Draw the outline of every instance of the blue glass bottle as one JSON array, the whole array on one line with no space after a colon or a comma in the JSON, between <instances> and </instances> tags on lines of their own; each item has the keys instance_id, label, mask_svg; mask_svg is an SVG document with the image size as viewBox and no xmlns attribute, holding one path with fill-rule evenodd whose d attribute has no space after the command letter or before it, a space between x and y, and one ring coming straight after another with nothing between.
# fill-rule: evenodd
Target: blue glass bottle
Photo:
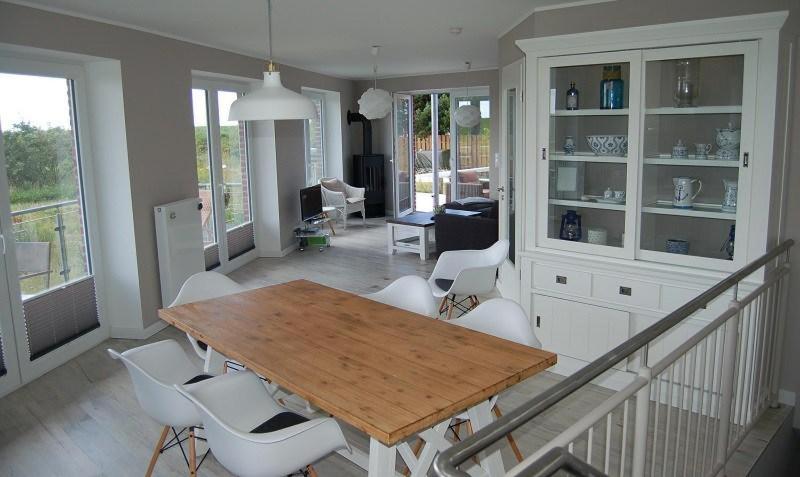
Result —
<instances>
[{"instance_id":1,"label":"blue glass bottle","mask_svg":"<svg viewBox=\"0 0 800 477\"><path fill-rule=\"evenodd\" d=\"M624 108L624 81L621 77L621 65L609 65L603 67L603 78L600 84L600 98L601 100L600 109L620 109Z\"/></svg>"}]
</instances>

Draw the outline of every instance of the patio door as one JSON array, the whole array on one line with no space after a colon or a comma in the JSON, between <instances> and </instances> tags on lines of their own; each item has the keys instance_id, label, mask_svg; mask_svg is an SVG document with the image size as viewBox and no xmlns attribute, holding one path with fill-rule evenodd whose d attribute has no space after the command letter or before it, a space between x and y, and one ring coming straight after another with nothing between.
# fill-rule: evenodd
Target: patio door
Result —
<instances>
[{"instance_id":1,"label":"patio door","mask_svg":"<svg viewBox=\"0 0 800 477\"><path fill-rule=\"evenodd\" d=\"M108 336L106 325L102 319L102 304L99 299L102 280L97 280L95 269L96 220L94 215L88 132L81 112L86 111L84 70L77 66L3 58L0 62L0 131L3 137L0 152L0 233L0 332L2 339L0 366L0 395L16 383L27 382L93 347Z\"/></svg>"},{"instance_id":2,"label":"patio door","mask_svg":"<svg viewBox=\"0 0 800 477\"><path fill-rule=\"evenodd\" d=\"M413 168L414 160L413 155L414 151L413 104L413 96L406 94L400 94L394 93L394 132L395 136L394 147L394 173L395 177L394 188L395 216L400 217L411 213L414 209L414 173Z\"/></svg>"},{"instance_id":3,"label":"patio door","mask_svg":"<svg viewBox=\"0 0 800 477\"><path fill-rule=\"evenodd\" d=\"M520 234L516 225L516 218L519 214L516 193L516 182L521 178L523 158L523 101L522 89L524 70L523 59L503 68L501 75L501 157L499 167L499 184L496 188L500 204L499 227L499 238L509 240L509 252L499 271L498 288L504 297L519 301L520 289L520 276L516 257Z\"/></svg>"},{"instance_id":4,"label":"patio door","mask_svg":"<svg viewBox=\"0 0 800 477\"><path fill-rule=\"evenodd\" d=\"M476 106L480 111L480 120L475 124L468 127L459 124L454 120L450 122L451 131L450 178L452 189L450 200L456 200L471 197L490 198L490 146L491 124L489 87L471 87L467 89L452 90L450 96L451 118L459 107L466 105Z\"/></svg>"}]
</instances>

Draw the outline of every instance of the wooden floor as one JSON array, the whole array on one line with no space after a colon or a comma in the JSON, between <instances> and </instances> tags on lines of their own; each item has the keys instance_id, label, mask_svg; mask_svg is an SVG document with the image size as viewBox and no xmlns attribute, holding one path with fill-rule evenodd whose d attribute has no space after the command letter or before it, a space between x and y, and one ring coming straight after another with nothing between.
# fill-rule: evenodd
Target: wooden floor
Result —
<instances>
[{"instance_id":1,"label":"wooden floor","mask_svg":"<svg viewBox=\"0 0 800 477\"><path fill-rule=\"evenodd\" d=\"M0 477L23 476L142 476L161 428L140 410L127 373L122 365L107 356L106 348L122 350L142 345L142 341L111 339L0 400ZM428 276L436 260L421 262L416 254L387 255L385 227L380 219L372 219L364 231L358 221L352 221L347 232L338 229L331 248L322 252L312 249L277 259L258 259L232 274L233 278L250 287L258 287L303 278L357 293L364 293L379 290L397 277L409 274ZM539 418L536 424L523 427L516 436L524 455L535 450L606 398L612 391L590 386ZM545 371L507 391L499 401L501 408L510 409L559 381L561 377ZM335 454L315 465L321 476L365 476L366 472ZM166 452L156 465L155 476L178 476L187 474L181 452L176 448ZM202 476L230 476L210 455L197 474ZM184 335L172 328L167 328L147 341L175 338L193 356ZM346 428L346 433L354 446L365 448L367 436ZM514 461L508 446L503 446L504 460L508 469ZM742 469L748 469L750 458L743 458ZM728 475L745 475L747 472L733 472Z\"/></svg>"}]
</instances>

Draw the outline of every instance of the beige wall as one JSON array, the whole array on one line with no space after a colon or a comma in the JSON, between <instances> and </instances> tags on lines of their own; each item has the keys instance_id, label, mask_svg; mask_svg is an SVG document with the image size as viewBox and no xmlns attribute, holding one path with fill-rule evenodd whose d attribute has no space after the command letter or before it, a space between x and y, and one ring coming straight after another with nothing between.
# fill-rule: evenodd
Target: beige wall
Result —
<instances>
[{"instance_id":1,"label":"beige wall","mask_svg":"<svg viewBox=\"0 0 800 477\"><path fill-rule=\"evenodd\" d=\"M779 68L779 90L777 99L775 149L775 192L779 195L784 167L782 163L784 146L788 149L785 181L787 188L783 202L782 238L792 238L799 242L792 255L792 284L789 300L781 388L794 392L800 398L800 375L794 366L800 359L800 292L800 253L800 97L800 48L797 43L800 30L800 3L796 0L674 0L667 2L660 0L618 0L614 2L538 12L531 15L498 41L500 66L504 66L524 56L514 43L518 39L665 23L784 10L790 10L790 16L781 33L781 52ZM789 81L789 43L794 43L794 73L791 81L795 89L787 101L786 87ZM777 226L780 219L777 214L779 206L763 213L771 213L771 223ZM795 414L795 427L800 427L800 414ZM784 142L786 129L789 129L788 142ZM782 201L776 196L776 205Z\"/></svg>"},{"instance_id":2,"label":"beige wall","mask_svg":"<svg viewBox=\"0 0 800 477\"><path fill-rule=\"evenodd\" d=\"M490 91L491 137L490 181L493 187L497 182L497 176L498 172L494 166L494 157L499 148L498 142L500 122L499 117L499 73L497 69L458 73L441 74L388 78L378 80L378 88L387 90L392 93L447 89L480 86L488 86ZM372 121L373 135L373 152L384 154L386 171L386 211L393 210L392 165L390 161L392 157L392 144L393 136L391 114L385 118ZM352 141L352 150L354 154L359 154L362 149L361 125L350 125ZM373 86L373 81L357 81L355 99L352 106L352 111L358 111L357 99L369 88Z\"/></svg>"},{"instance_id":3,"label":"beige wall","mask_svg":"<svg viewBox=\"0 0 800 477\"><path fill-rule=\"evenodd\" d=\"M125 118L135 232L135 243L141 288L142 318L144 328L157 321L156 310L161 305L153 215L155 205L197 195L197 187L192 110L190 95L192 70L260 79L263 69L262 60L116 26L0 2L0 42L120 60L121 64ZM291 231L299 218L298 189L304 185L304 150L302 121L277 122L276 131L281 239L283 249L291 244ZM304 86L340 91L344 110L352 101L353 82L328 77L284 66L281 70L285 85L297 91ZM349 155L349 141L345 141L345 153Z\"/></svg>"}]
</instances>

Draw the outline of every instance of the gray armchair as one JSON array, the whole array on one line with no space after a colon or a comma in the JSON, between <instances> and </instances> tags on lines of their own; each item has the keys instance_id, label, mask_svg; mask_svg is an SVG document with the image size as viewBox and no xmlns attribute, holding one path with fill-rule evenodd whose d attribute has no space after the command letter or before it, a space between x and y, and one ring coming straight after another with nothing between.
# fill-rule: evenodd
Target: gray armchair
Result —
<instances>
[{"instance_id":1,"label":"gray armchair","mask_svg":"<svg viewBox=\"0 0 800 477\"><path fill-rule=\"evenodd\" d=\"M362 216L362 223L366 227L364 188L353 187L336 178L323 178L320 180L323 204L329 207L334 207L341 212L343 219L343 228L347 229L347 218L350 213L360 212Z\"/></svg>"}]
</instances>

